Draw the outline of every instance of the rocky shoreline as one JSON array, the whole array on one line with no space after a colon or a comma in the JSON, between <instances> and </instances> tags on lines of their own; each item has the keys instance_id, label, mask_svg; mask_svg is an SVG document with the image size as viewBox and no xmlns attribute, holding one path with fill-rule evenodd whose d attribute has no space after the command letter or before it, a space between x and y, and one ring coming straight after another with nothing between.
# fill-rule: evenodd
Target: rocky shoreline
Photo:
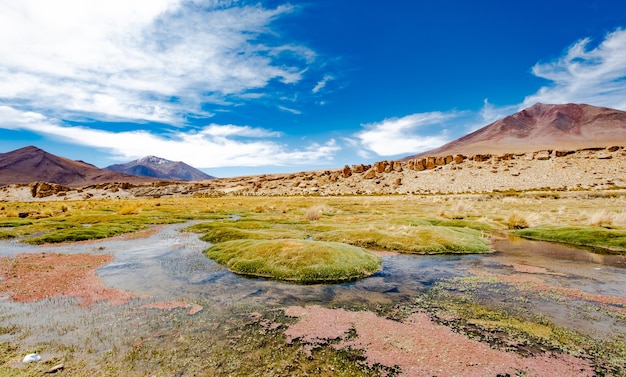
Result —
<instances>
[{"instance_id":1,"label":"rocky shoreline","mask_svg":"<svg viewBox=\"0 0 626 377\"><path fill-rule=\"evenodd\" d=\"M10 185L0 188L0 201L27 201L173 197L196 196L251 195L269 196L314 195L326 196L339 195L434 194L492 193L497 192L540 190L587 190L621 188L626 188L626 148L622 146L614 146L569 150L542 150L528 153L493 155L489 154L436 156L424 157L402 161L380 161L370 165L346 165L342 169L283 174L269 174L188 182L160 182L138 185L125 182L100 184L81 187L69 187L39 181L28 185Z\"/></svg>"}]
</instances>

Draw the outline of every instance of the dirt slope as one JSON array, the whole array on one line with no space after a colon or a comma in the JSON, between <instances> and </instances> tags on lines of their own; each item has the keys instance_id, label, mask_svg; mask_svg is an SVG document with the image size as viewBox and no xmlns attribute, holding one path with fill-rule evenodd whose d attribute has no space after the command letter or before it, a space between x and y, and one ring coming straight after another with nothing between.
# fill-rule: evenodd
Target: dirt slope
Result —
<instances>
[{"instance_id":1,"label":"dirt slope","mask_svg":"<svg viewBox=\"0 0 626 377\"><path fill-rule=\"evenodd\" d=\"M459 154L470 155L479 153L486 154L524 153L545 149L554 149L573 150L591 147L608 147L614 145L626 145L626 112L613 109L582 104L567 104L557 105L537 103L531 107L492 123L474 132L433 150L404 158L408 160L425 156L439 156Z\"/></svg>"}]
</instances>

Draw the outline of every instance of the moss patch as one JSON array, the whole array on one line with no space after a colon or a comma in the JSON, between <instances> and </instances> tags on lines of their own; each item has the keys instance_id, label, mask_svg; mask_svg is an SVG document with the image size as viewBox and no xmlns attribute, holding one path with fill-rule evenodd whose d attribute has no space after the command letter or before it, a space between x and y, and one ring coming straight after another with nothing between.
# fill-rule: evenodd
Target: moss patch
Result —
<instances>
[{"instance_id":1,"label":"moss patch","mask_svg":"<svg viewBox=\"0 0 626 377\"><path fill-rule=\"evenodd\" d=\"M381 265L381 258L364 249L339 243L289 239L275 240L253 240L247 239L223 242L215 245L204 252L207 256L224 265L230 270L238 274L306 283L333 282L354 280L368 276L379 270Z\"/></svg>"}]
</instances>

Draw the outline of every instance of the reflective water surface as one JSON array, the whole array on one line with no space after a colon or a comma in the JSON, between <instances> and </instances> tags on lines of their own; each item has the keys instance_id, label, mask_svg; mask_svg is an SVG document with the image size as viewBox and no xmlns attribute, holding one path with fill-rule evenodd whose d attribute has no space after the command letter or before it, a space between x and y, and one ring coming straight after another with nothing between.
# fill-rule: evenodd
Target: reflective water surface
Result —
<instances>
[{"instance_id":1,"label":"reflective water surface","mask_svg":"<svg viewBox=\"0 0 626 377\"><path fill-rule=\"evenodd\" d=\"M32 246L9 241L0 242L0 256L28 252L90 253L114 254L116 260L96 271L106 285L135 293L143 297L124 305L116 306L100 303L90 308L77 307L70 299L55 298L27 304L13 303L5 297L0 302L0 317L4 326L16 325L29 330L20 336L20 341L34 344L43 341L57 341L88 348L95 353L159 330L161 319L141 311L139 307L147 302L181 300L202 305L204 310L190 318L184 313L175 313L180 326L201 326L221 320L220 313L231 315L233 310L260 307L315 304L330 306L354 306L403 303L417 298L442 279L463 278L479 275L503 277L502 290L485 292L483 301L504 305L526 305L528 310L544 315L557 324L599 336L609 333L626 332L624 322L597 311L593 320L578 315L576 306L570 303L544 299L539 295L530 297L521 303L512 296L520 290L507 288L513 276L520 276L538 289L553 290L557 288L581 301L590 299L584 294L626 298L626 256L597 255L584 250L550 243L504 238L493 241L495 253L483 255L450 256L384 255L383 270L368 278L354 282L330 285L301 285L237 276L206 257L201 252L209 246L194 234L179 231L190 224L166 226L148 238L134 239L119 238L100 241L54 246ZM13 335L5 332L0 339L15 340Z\"/></svg>"}]
</instances>

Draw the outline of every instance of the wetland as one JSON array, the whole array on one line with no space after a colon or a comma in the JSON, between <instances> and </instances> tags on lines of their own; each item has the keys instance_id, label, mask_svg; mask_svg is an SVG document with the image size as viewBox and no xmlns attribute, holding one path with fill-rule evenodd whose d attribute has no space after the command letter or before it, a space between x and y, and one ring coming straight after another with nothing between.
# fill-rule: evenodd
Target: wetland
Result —
<instances>
[{"instance_id":1,"label":"wetland","mask_svg":"<svg viewBox=\"0 0 626 377\"><path fill-rule=\"evenodd\" d=\"M0 362L0 376L35 376L53 370L60 375L195 376L237 375L280 376L304 375L387 376L487 376L508 375L535 376L621 376L626 374L626 253L619 243L619 234L625 230L622 191L594 192L408 196L164 198L160 199L3 203L0 220ZM216 246L243 240L253 246L287 240L347 246L376 255L380 264L368 274L330 283L284 281L277 277L257 277L231 269L207 252ZM570 229L574 227L597 230L590 249L515 237L521 219L525 229ZM41 361L24 365L23 356L37 352ZM618 234L604 246L605 230ZM30 295L18 295L18 286Z\"/></svg>"}]
</instances>

